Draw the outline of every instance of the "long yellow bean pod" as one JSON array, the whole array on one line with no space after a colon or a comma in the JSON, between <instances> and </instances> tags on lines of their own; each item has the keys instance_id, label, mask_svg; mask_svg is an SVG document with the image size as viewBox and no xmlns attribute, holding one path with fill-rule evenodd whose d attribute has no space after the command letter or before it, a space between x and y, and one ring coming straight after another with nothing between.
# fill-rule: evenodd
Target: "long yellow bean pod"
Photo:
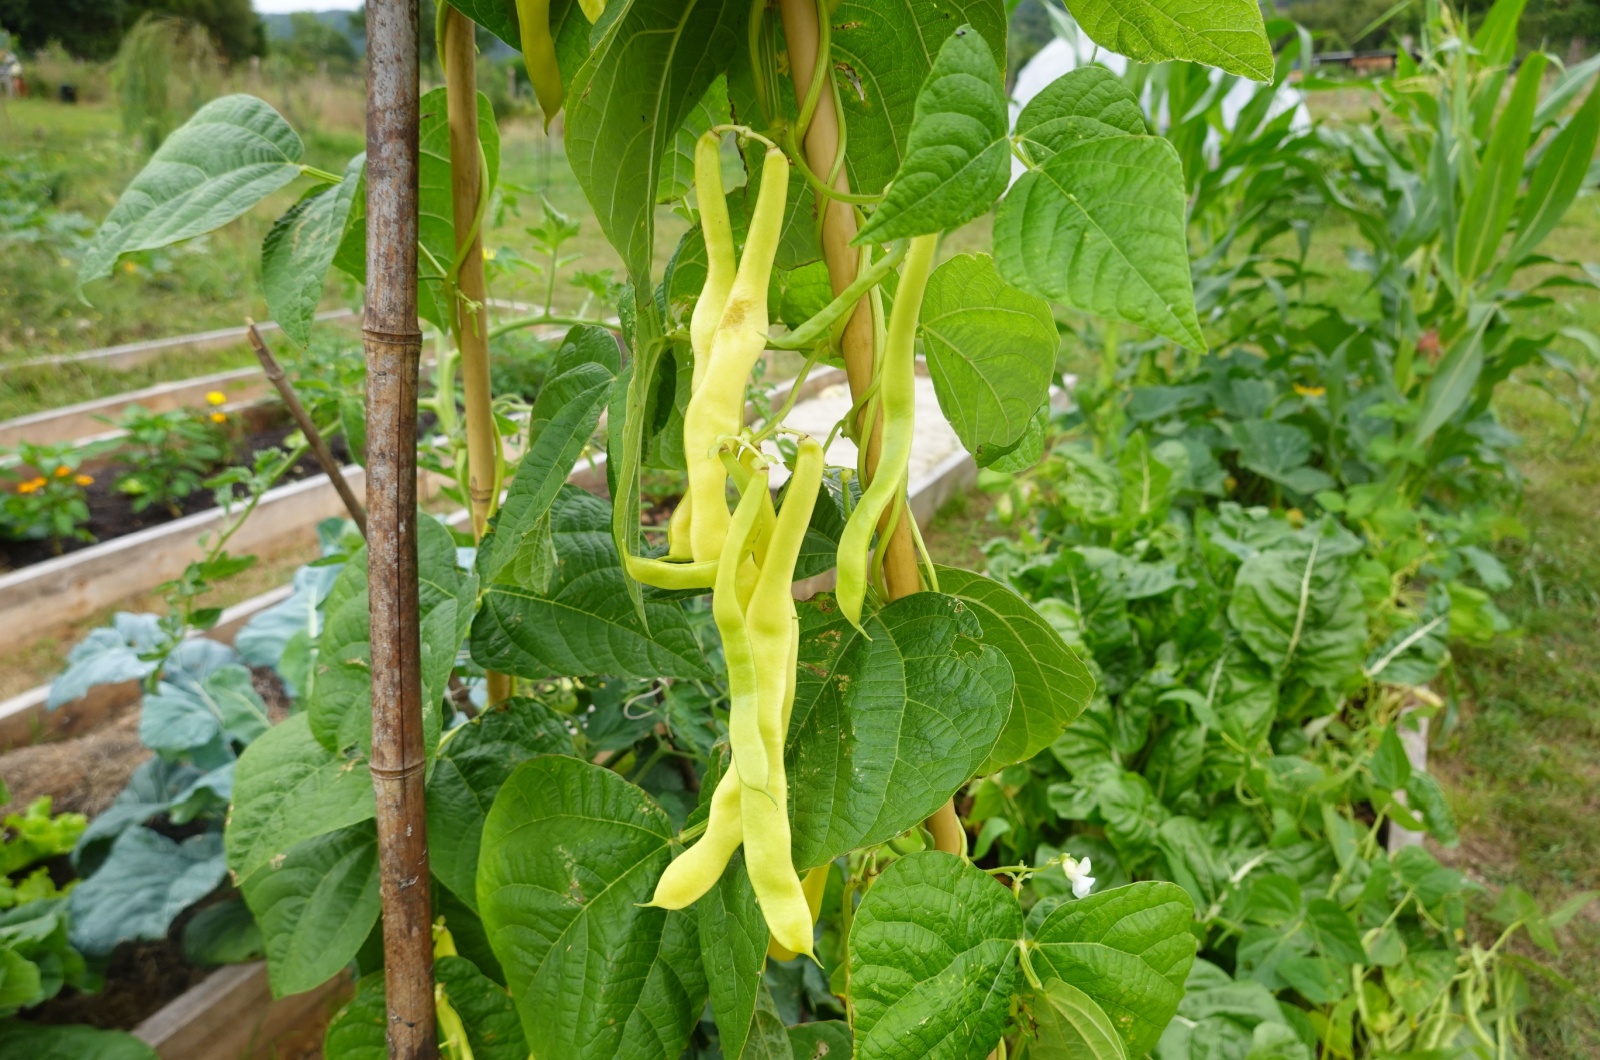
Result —
<instances>
[{"instance_id":1,"label":"long yellow bean pod","mask_svg":"<svg viewBox=\"0 0 1600 1060\"><path fill-rule=\"evenodd\" d=\"M880 404L884 424L879 459L871 482L852 514L839 541L837 598L841 610L854 626L860 628L871 540L885 510L903 494L914 436L915 390L915 335L925 288L931 270L937 238L934 234L912 238L902 270L887 331L880 389Z\"/></svg>"},{"instance_id":2,"label":"long yellow bean pod","mask_svg":"<svg viewBox=\"0 0 1600 1060\"><path fill-rule=\"evenodd\" d=\"M721 172L721 136L708 130L697 142L695 156L695 184L702 232L707 258L707 276L691 316L690 327L692 370L691 396L699 389L711 357L712 340L725 309L736 275L735 247ZM685 560L693 557L692 534L692 494L685 492L669 523L669 560Z\"/></svg>"},{"instance_id":3,"label":"long yellow bean pod","mask_svg":"<svg viewBox=\"0 0 1600 1060\"><path fill-rule=\"evenodd\" d=\"M549 24L549 0L516 0L516 6L524 63L544 116L546 128L561 107L564 94L554 43Z\"/></svg>"},{"instance_id":4,"label":"long yellow bean pod","mask_svg":"<svg viewBox=\"0 0 1600 1060\"><path fill-rule=\"evenodd\" d=\"M768 285L782 231L788 184L788 163L781 151L769 150L764 161L761 185L745 248L726 305L710 345L711 355L700 384L692 396L685 417L685 446L689 476L689 495L693 513L690 528L693 559L701 561L717 557L727 532L726 469L712 455L720 438L742 430L746 380L768 341Z\"/></svg>"},{"instance_id":5,"label":"long yellow bean pod","mask_svg":"<svg viewBox=\"0 0 1600 1060\"><path fill-rule=\"evenodd\" d=\"M711 610L721 637L729 678L730 713L729 735L734 767L744 785L766 794L769 789L769 751L762 737L759 718L758 673L755 655L738 590L738 572L752 541L768 485L769 475L764 468L750 477L725 539L718 562Z\"/></svg>"},{"instance_id":6,"label":"long yellow bean pod","mask_svg":"<svg viewBox=\"0 0 1600 1060\"><path fill-rule=\"evenodd\" d=\"M700 840L672 862L664 872L649 904L668 909L682 909L699 899L715 884L725 870L728 862L743 840L743 829L741 808L742 786L736 769L730 764L713 793L707 828Z\"/></svg>"},{"instance_id":7,"label":"long yellow bean pod","mask_svg":"<svg viewBox=\"0 0 1600 1060\"><path fill-rule=\"evenodd\" d=\"M810 870L802 880L802 890L805 895L813 926L819 917L829 875L831 865L823 865ZM788 961L799 955L796 952L783 947L774 940L769 940L768 957L777 961Z\"/></svg>"}]
</instances>

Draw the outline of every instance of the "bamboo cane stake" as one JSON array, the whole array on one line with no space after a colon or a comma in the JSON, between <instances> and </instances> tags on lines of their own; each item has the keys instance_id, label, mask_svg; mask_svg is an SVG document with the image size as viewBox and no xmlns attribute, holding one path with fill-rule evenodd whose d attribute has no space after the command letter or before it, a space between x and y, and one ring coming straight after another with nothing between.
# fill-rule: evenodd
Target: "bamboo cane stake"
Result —
<instances>
[{"instance_id":1,"label":"bamboo cane stake","mask_svg":"<svg viewBox=\"0 0 1600 1060\"><path fill-rule=\"evenodd\" d=\"M396 1060L434 1060L437 1056L433 991L430 882L426 834L417 561L417 478L415 433L421 337L417 313L419 99L418 0L369 0L367 7L367 275L364 343L367 368L369 559L372 701L372 748L370 765L376 796L389 1053Z\"/></svg>"},{"instance_id":2,"label":"bamboo cane stake","mask_svg":"<svg viewBox=\"0 0 1600 1060\"><path fill-rule=\"evenodd\" d=\"M818 209L823 211L822 251L829 270L831 287L836 297L856 278L858 265L858 251L850 245L858 230L854 209L849 204L817 194ZM816 0L779 0L795 97L803 100L810 88L820 40ZM883 570L891 601L921 591L922 583L910 521L913 517L908 508L903 510L887 543L879 543L885 551ZM872 383L874 344L870 305L862 298L847 324L840 342L853 401L858 401ZM809 166L818 175L833 173L840 134L833 101L834 85L831 78L824 85L803 145ZM952 801L926 822L940 850L960 854L965 853L965 837ZM871 424L866 443L866 464L869 474L876 468L881 443L882 419ZM842 166L833 186L840 192L850 192L847 171ZM895 512L891 506L879 527L883 527ZM858 419L858 435L867 433Z\"/></svg>"},{"instance_id":3,"label":"bamboo cane stake","mask_svg":"<svg viewBox=\"0 0 1600 1060\"><path fill-rule=\"evenodd\" d=\"M487 294L479 213L484 190L478 119L474 22L453 8L448 8L444 22L444 37L440 44L445 70L451 164L453 219L457 258L461 263L457 276L453 325L461 363L467 447L469 501L475 540L482 539L498 498L499 439L493 417L489 366ZM489 704L494 704L510 696L511 682L505 674L487 673Z\"/></svg>"},{"instance_id":4,"label":"bamboo cane stake","mask_svg":"<svg viewBox=\"0 0 1600 1060\"><path fill-rule=\"evenodd\" d=\"M301 402L296 391L260 334L254 321L247 319L247 333L249 341L267 377L277 390L294 420L304 436L315 458L334 487L363 537L367 537L367 524L366 513L343 475L341 467L332 454L318 429Z\"/></svg>"}]
</instances>

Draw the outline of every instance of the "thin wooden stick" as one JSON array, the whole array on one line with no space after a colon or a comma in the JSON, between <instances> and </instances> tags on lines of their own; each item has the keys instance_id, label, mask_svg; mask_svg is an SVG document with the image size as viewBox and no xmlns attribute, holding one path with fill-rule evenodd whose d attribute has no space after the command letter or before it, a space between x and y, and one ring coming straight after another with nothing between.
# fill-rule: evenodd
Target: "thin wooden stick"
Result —
<instances>
[{"instance_id":1,"label":"thin wooden stick","mask_svg":"<svg viewBox=\"0 0 1600 1060\"><path fill-rule=\"evenodd\" d=\"M421 337L417 311L419 107L418 0L370 0L367 4L367 275L364 341L367 370L369 561L372 739L370 767L375 789L385 963L388 1046L393 1060L434 1060L437 1056L421 690L417 542L416 416Z\"/></svg>"},{"instance_id":2,"label":"thin wooden stick","mask_svg":"<svg viewBox=\"0 0 1600 1060\"><path fill-rule=\"evenodd\" d=\"M339 465L300 400L296 391L262 338L254 321L247 318L247 332L250 343L268 379L272 382L296 423L304 435L315 458L330 480L363 537L367 536L367 520L365 510L355 496Z\"/></svg>"}]
</instances>

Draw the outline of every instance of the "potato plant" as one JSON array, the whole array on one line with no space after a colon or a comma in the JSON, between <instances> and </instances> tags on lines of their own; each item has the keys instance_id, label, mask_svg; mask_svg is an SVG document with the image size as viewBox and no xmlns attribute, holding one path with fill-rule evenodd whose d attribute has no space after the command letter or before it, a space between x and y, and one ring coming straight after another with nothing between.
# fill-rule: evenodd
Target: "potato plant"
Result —
<instances>
[{"instance_id":1,"label":"potato plant","mask_svg":"<svg viewBox=\"0 0 1600 1060\"><path fill-rule=\"evenodd\" d=\"M984 1057L994 1050L1117 1058L1149 1053L1177 1011L1196 953L1191 896L1175 882L1147 881L1096 889L1087 863L1063 857L986 872L972 864L950 800L973 779L1033 758L1080 716L1094 691L1089 669L1047 621L1005 586L929 562L906 495L919 347L945 416L981 465L1021 471L1040 459L1058 338L1051 302L1205 351L1190 275L1184 161L1088 69L1064 76L1012 131L1004 86L1006 6L999 0L747 4L736 0L462 3L456 8L522 50L548 113L564 106L566 156L628 274L617 309L620 333L573 323L529 412L516 467L469 467L470 481L499 481L483 531L461 541L439 521L419 519L423 711L440 1037L453 1056L631 1057L817 1055L824 1047L866 1057ZM276 992L308 990L355 961L370 969L380 908L371 750L369 572L357 550L325 593L299 681L300 710L251 739L233 767L226 865L257 920ZM83 280L98 278L120 257L212 231L303 176L314 182L263 245L266 298L289 337L304 342L330 265L360 278L366 262L362 157L336 175L302 166L300 137L263 101L236 95L210 103L165 142L112 211L83 260ZM457 227L479 224L499 172L498 136L486 104L474 129L451 129L445 88L422 99L419 315L465 355L470 327ZM1249 0L1072 0L1069 7L1098 44L1144 62L1182 58L1266 81L1275 65L1257 6ZM855 467L827 467L823 441L785 427L784 412L746 427L745 385L767 348L845 364L856 405L835 429L858 443ZM381 1050L388 1022L381 977L370 975L328 1033L330 1058ZM639 525L643 470L682 470L690 484L663 539ZM609 502L563 485L605 414ZM798 968L819 1019L786 1026L765 969ZM993 253L938 258L939 236L996 209ZM452 132L476 139L477 211L453 210ZM657 274L654 219L660 204L678 205L696 222ZM1024 882L1065 872L1074 899L1024 910ZM795 603L791 584L837 569L838 592ZM469 711L452 685L480 679L489 701ZM722 187L722 153L737 154L744 185Z\"/></svg>"}]
</instances>

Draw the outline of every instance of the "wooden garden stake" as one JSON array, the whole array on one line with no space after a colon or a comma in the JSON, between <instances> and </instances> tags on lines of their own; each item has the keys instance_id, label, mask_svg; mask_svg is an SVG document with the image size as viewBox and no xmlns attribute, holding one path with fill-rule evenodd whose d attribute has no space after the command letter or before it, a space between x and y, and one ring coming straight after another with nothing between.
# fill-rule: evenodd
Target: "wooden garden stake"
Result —
<instances>
[{"instance_id":1,"label":"wooden garden stake","mask_svg":"<svg viewBox=\"0 0 1600 1060\"><path fill-rule=\"evenodd\" d=\"M481 231L483 189L482 148L479 134L474 22L453 8L446 9L440 53L445 69L452 184L453 225L458 267L453 324L461 364L467 447L469 501L475 539L481 540L498 501L499 440L493 417L489 365L487 295ZM511 694L508 676L492 672L487 675L489 704L499 702Z\"/></svg>"},{"instance_id":2,"label":"wooden garden stake","mask_svg":"<svg viewBox=\"0 0 1600 1060\"><path fill-rule=\"evenodd\" d=\"M421 336L417 312L417 282L419 110L418 0L369 0L367 7L367 274L364 343L367 368L369 559L369 601L371 617L372 740L370 767L376 793L389 1053L396 1060L432 1060L437 1056L432 963L431 907L425 809L425 751L423 743L418 592L416 421Z\"/></svg>"},{"instance_id":3,"label":"wooden garden stake","mask_svg":"<svg viewBox=\"0 0 1600 1060\"><path fill-rule=\"evenodd\" d=\"M308 445L319 465L327 475L363 537L367 535L366 513L343 475L342 470L300 400L297 393L261 336L253 320L247 319L249 341L267 377L277 390L293 418L307 440Z\"/></svg>"},{"instance_id":4,"label":"wooden garden stake","mask_svg":"<svg viewBox=\"0 0 1600 1060\"><path fill-rule=\"evenodd\" d=\"M822 249L835 297L857 278L858 249L850 245L859 228L852 205L817 194L818 208L823 212ZM804 99L810 89L820 41L817 0L779 0L796 99ZM873 380L874 343L871 310L867 299L859 301L844 330L840 344L853 401L859 401ZM918 560L909 517L897 519L884 549L884 575L891 601L922 590ZM803 145L812 172L824 176L834 171L840 133L833 101L834 86L830 78L823 87ZM927 822L940 849L959 854L965 851L965 838L951 803ZM881 418L865 432L866 466L869 474L877 467L882 431ZM850 192L847 170L841 166L832 186L840 192ZM895 513L893 505L885 513L883 527Z\"/></svg>"}]
</instances>

